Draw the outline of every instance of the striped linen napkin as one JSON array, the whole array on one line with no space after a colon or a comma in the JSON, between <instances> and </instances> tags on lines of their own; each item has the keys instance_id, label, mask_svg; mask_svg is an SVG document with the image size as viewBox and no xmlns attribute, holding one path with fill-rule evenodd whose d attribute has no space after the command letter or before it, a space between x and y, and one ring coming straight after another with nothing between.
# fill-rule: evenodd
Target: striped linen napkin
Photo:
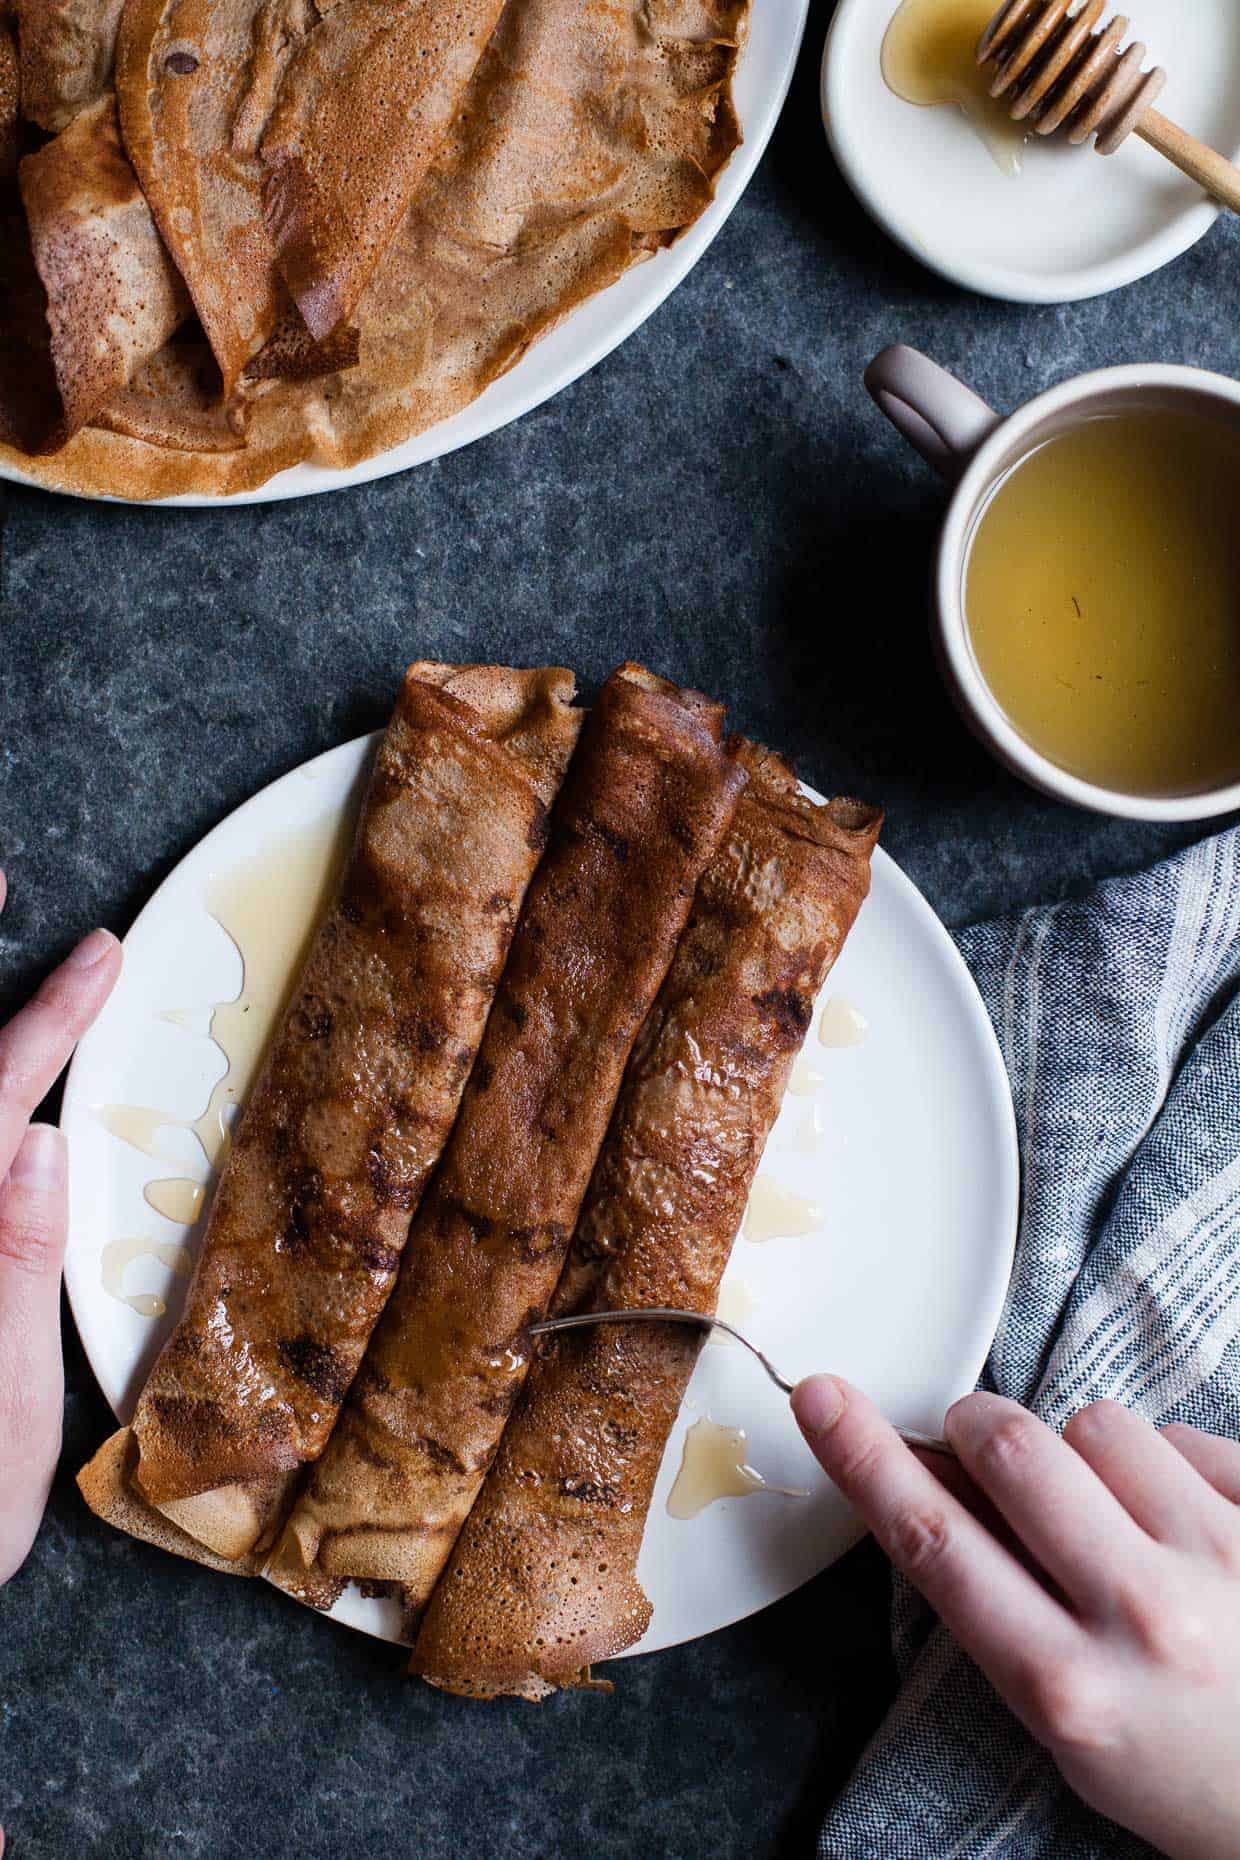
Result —
<instances>
[{"instance_id":1,"label":"striped linen napkin","mask_svg":"<svg viewBox=\"0 0 1240 1860\"><path fill-rule=\"evenodd\" d=\"M1144 873L1107 882L1087 897L966 931L959 941L998 1032L1014 1093L1022 1154L1023 1202L1014 1276L982 1385L1026 1404L1056 1428L1093 1398L1115 1398L1158 1425L1176 1420L1240 1438L1240 833L1232 829ZM1050 1763L907 1583L897 1580L891 1634L903 1690L820 1833L819 1860L1134 1860L1153 1850L1076 1802Z\"/></svg>"}]
</instances>

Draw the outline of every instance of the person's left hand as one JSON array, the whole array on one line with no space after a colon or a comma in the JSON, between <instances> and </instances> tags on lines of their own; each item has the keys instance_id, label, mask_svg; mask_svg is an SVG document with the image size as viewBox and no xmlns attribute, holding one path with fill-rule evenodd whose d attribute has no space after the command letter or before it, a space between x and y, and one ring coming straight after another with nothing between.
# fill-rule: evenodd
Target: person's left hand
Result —
<instances>
[{"instance_id":1,"label":"person's left hand","mask_svg":"<svg viewBox=\"0 0 1240 1860\"><path fill-rule=\"evenodd\" d=\"M59 1129L29 1121L110 993L121 968L120 944L110 933L99 928L87 936L0 1033L0 1585L13 1575L27 1556L42 1517L60 1447L63 1404L63 1379L59 1327L59 1289L67 1225L67 1172L64 1139ZM0 871L0 909L7 889Z\"/></svg>"}]
</instances>

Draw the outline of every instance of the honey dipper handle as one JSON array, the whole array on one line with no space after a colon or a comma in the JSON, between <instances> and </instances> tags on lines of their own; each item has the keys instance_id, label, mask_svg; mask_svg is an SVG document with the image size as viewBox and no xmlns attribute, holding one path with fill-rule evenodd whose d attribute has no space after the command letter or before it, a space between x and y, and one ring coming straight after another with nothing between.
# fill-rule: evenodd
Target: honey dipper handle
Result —
<instances>
[{"instance_id":1,"label":"honey dipper handle","mask_svg":"<svg viewBox=\"0 0 1240 1860\"><path fill-rule=\"evenodd\" d=\"M1210 147L1178 126L1156 109L1148 109L1135 125L1135 133L1165 156L1178 168L1233 211L1240 213L1240 168Z\"/></svg>"}]
</instances>

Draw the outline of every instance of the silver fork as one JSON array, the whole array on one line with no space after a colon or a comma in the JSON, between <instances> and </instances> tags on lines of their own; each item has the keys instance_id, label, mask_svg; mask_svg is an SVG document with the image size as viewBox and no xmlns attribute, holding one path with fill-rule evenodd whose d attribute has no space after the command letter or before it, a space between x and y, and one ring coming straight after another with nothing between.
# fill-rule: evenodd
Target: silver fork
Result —
<instances>
[{"instance_id":1,"label":"silver fork","mask_svg":"<svg viewBox=\"0 0 1240 1860\"><path fill-rule=\"evenodd\" d=\"M667 1322L678 1323L702 1331L721 1330L738 1342L756 1358L772 1382L785 1394L791 1395L796 1385L785 1377L753 1342L725 1320L692 1311L667 1307L644 1307L581 1313L537 1322L528 1326L528 1335L535 1336L611 1323L629 1322L644 1323ZM903 1427L896 1427L895 1431L906 1444L919 1449L955 1458L954 1449L943 1439Z\"/></svg>"}]
</instances>

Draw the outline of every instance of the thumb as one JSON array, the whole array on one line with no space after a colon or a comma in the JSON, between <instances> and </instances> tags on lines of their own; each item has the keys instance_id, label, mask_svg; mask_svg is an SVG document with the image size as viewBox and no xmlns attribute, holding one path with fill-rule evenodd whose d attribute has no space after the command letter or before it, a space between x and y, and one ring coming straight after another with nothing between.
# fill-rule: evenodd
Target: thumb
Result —
<instances>
[{"instance_id":1,"label":"thumb","mask_svg":"<svg viewBox=\"0 0 1240 1860\"><path fill-rule=\"evenodd\" d=\"M63 1379L59 1331L59 1287L67 1227L67 1160L63 1135L51 1126L33 1125L27 1130L0 1191L0 1583L15 1571L29 1549L44 1508L59 1450L63 1402Z\"/></svg>"}]
</instances>

